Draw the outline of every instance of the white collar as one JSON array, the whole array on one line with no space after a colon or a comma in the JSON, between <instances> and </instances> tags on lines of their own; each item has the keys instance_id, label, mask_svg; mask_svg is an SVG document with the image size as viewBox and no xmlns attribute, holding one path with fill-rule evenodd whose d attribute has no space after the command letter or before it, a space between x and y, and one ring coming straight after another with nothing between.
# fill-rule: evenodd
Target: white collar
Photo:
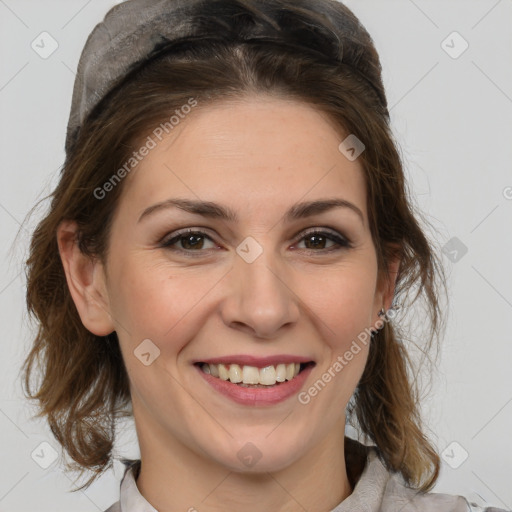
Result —
<instances>
[{"instance_id":1,"label":"white collar","mask_svg":"<svg viewBox=\"0 0 512 512\"><path fill-rule=\"evenodd\" d=\"M126 467L125 472L120 487L120 498L121 512L158 512L141 494L137 487L135 474L137 475L140 468L140 460L130 461L123 461Z\"/></svg>"},{"instance_id":2,"label":"white collar","mask_svg":"<svg viewBox=\"0 0 512 512\"><path fill-rule=\"evenodd\" d=\"M398 510L422 510L426 512L460 511L469 512L506 512L505 510L494 508L481 508L468 501L463 496L433 493L422 493L407 487L400 473L389 471L379 457L375 446L364 446L355 441L346 445L346 456L350 456L350 452L358 446L366 451L363 471L357 481L352 493L330 512L394 512ZM140 493L136 484L136 480L140 467L140 460L121 459L126 467L120 487L120 500L105 512L158 512Z\"/></svg>"}]
</instances>

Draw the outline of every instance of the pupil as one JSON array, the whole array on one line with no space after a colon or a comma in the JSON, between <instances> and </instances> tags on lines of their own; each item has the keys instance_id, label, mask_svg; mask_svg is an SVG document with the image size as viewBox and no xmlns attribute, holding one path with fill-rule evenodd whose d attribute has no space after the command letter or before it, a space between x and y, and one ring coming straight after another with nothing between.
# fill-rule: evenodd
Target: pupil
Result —
<instances>
[{"instance_id":1,"label":"pupil","mask_svg":"<svg viewBox=\"0 0 512 512\"><path fill-rule=\"evenodd\" d=\"M184 243L184 245L188 245L192 247L193 248L199 246L197 245L201 243L201 240L197 241L197 239L201 239L203 237L196 235L190 235L183 239ZM196 239L196 242L189 243L191 239ZM185 247L187 249L191 247Z\"/></svg>"},{"instance_id":2,"label":"pupil","mask_svg":"<svg viewBox=\"0 0 512 512\"><path fill-rule=\"evenodd\" d=\"M310 235L309 240L317 240L313 244L314 247L318 247L322 242L325 242L325 237L317 235Z\"/></svg>"}]
</instances>

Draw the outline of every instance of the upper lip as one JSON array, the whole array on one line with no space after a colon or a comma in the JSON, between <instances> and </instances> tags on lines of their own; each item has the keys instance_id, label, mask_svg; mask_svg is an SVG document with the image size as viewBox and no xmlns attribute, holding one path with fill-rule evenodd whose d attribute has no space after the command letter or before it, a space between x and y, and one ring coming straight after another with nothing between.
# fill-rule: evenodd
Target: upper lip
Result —
<instances>
[{"instance_id":1,"label":"upper lip","mask_svg":"<svg viewBox=\"0 0 512 512\"><path fill-rule=\"evenodd\" d=\"M229 355L218 357L198 360L194 361L194 364L200 363L215 364L234 364L250 366L261 368L282 363L286 364L293 363L301 363L314 362L311 358L287 354L280 355L263 357L257 357L249 355Z\"/></svg>"}]
</instances>

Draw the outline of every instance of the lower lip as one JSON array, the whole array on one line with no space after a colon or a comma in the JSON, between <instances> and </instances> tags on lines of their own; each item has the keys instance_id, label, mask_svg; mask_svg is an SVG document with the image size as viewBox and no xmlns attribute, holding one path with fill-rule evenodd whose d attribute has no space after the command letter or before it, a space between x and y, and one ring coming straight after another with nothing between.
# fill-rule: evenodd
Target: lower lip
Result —
<instances>
[{"instance_id":1,"label":"lower lip","mask_svg":"<svg viewBox=\"0 0 512 512\"><path fill-rule=\"evenodd\" d=\"M252 388L240 386L213 376L202 371L200 367L196 366L197 370L206 381L209 384L217 391L238 403L245 405L272 405L283 401L298 393L303 386L314 365L309 365L291 380L283 382L277 385L266 388Z\"/></svg>"}]
</instances>

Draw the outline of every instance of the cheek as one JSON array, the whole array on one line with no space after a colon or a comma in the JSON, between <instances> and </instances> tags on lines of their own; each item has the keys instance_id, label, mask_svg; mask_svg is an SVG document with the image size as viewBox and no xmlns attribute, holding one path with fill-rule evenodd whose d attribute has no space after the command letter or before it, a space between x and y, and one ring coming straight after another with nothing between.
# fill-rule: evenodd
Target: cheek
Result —
<instances>
[{"instance_id":1,"label":"cheek","mask_svg":"<svg viewBox=\"0 0 512 512\"><path fill-rule=\"evenodd\" d=\"M160 264L148 264L135 258L120 265L116 273L114 291L111 303L116 318L117 330L124 361L132 384L132 389L143 402L154 401L155 406L162 400L168 400L176 393L179 397L180 389L175 377L177 356L193 337L199 323L194 320L194 309L212 285L204 275L202 280L188 273ZM157 391L161 386L162 381L166 383L162 396ZM148 357L145 365L144 356L148 352Z\"/></svg>"},{"instance_id":2,"label":"cheek","mask_svg":"<svg viewBox=\"0 0 512 512\"><path fill-rule=\"evenodd\" d=\"M125 261L117 267L113 280L111 303L111 310L120 324L129 332L131 337L143 336L148 337L155 336L158 332L155 327L161 327L163 323L171 323L173 316L173 304L171 300L171 288L168 283L169 279L164 279L161 274L157 274L154 270L136 262Z\"/></svg>"},{"instance_id":3,"label":"cheek","mask_svg":"<svg viewBox=\"0 0 512 512\"><path fill-rule=\"evenodd\" d=\"M206 272L198 268L174 268L167 262L153 262L141 257L126 260L117 268L113 277L111 304L111 310L121 330L121 337L129 337L131 345L137 345L144 339L148 338L154 341L160 349L175 352L180 349L179 343L185 344L186 340L193 335L193 330L197 328L198 322L194 320L201 307L207 304L206 296L223 275L222 271Z\"/></svg>"},{"instance_id":4,"label":"cheek","mask_svg":"<svg viewBox=\"0 0 512 512\"><path fill-rule=\"evenodd\" d=\"M372 325L373 306L375 297L376 283L376 274L372 265L363 265L359 263L355 264L346 263L337 268L331 268L322 275L317 275L313 281L303 282L302 293L309 299L305 301L313 311L319 322L323 324L323 330L327 330L330 339L336 344L342 344Z\"/></svg>"}]
</instances>

